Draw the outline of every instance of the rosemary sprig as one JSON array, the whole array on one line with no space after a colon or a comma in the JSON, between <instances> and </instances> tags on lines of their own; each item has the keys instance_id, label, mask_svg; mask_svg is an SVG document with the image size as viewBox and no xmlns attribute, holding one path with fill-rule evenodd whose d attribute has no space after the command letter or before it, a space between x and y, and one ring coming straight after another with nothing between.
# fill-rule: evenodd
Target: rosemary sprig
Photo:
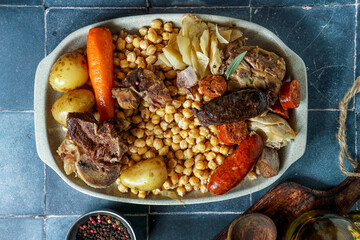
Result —
<instances>
[{"instance_id":1,"label":"rosemary sprig","mask_svg":"<svg viewBox=\"0 0 360 240\"><path fill-rule=\"evenodd\" d=\"M239 65L243 59L247 52L248 51L246 51L242 53L235 58L231 63L227 69L225 73L226 78L228 79L228 77L232 75L236 70Z\"/></svg>"}]
</instances>

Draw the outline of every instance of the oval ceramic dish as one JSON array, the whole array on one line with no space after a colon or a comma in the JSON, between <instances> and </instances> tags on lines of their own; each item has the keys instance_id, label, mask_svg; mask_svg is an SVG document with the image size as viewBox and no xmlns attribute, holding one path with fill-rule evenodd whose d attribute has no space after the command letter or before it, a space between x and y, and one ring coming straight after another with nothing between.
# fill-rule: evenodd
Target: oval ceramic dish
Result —
<instances>
[{"instance_id":1,"label":"oval ceramic dish","mask_svg":"<svg viewBox=\"0 0 360 240\"><path fill-rule=\"evenodd\" d=\"M36 145L38 154L42 161L52 168L65 182L75 189L92 196L109 200L128 203L158 205L177 205L183 203L163 196L151 194L144 199L139 199L136 195L129 193L120 193L116 188L115 184L105 189L97 189L89 187L80 179L75 177L74 174L66 175L63 169L63 163L56 151L63 140L65 135L61 125L54 120L51 114L51 106L61 94L53 90L48 83L49 74L52 66L59 57L63 54L86 46L86 40L89 29L101 26L107 27L113 32L117 32L123 29L134 33L141 27L149 24L154 19L161 19L165 22L170 21L178 26L183 14L156 14L150 15L134 16L114 19L86 26L74 32L67 37L45 58L39 64L36 72L34 93ZM249 194L260 190L275 182L289 167L304 154L306 145L308 100L307 87L307 79L305 65L301 58L291 50L274 34L268 30L256 24L237 19L225 17L198 14L203 20L226 26L236 26L240 28L248 39L247 45L256 45L267 50L272 51L285 59L287 68L285 79L298 79L301 86L301 103L299 108L291 111L290 125L299 133L294 140L280 151L281 163L279 174L275 177L265 179L261 177L253 181L247 180L224 195L217 196L210 193L203 194L195 191L186 194L181 200L184 204L195 204L226 200Z\"/></svg>"}]
</instances>

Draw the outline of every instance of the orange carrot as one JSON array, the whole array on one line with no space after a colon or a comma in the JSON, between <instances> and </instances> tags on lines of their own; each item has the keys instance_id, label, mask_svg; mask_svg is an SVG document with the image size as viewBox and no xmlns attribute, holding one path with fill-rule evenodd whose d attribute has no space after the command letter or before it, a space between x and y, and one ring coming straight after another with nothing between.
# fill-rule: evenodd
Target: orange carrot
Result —
<instances>
[{"instance_id":1,"label":"orange carrot","mask_svg":"<svg viewBox=\"0 0 360 240\"><path fill-rule=\"evenodd\" d=\"M229 146L233 145L238 144L243 140L244 140L247 135L248 129L247 130L247 125L245 121L240 121L242 122L238 122L230 123L218 126L217 133L217 134L219 141Z\"/></svg>"},{"instance_id":2,"label":"orange carrot","mask_svg":"<svg viewBox=\"0 0 360 240\"><path fill-rule=\"evenodd\" d=\"M300 104L300 85L298 81L297 80L293 80L290 82L284 82L281 87L279 95L280 102L282 106L284 109L293 108L297 108Z\"/></svg>"},{"instance_id":3,"label":"orange carrot","mask_svg":"<svg viewBox=\"0 0 360 240\"><path fill-rule=\"evenodd\" d=\"M100 114L100 122L105 121L114 117L114 101L112 97L112 90L114 81L113 76L113 54L112 35L109 29L105 28L94 28L89 31L87 39L87 54L89 70L89 75L91 80L95 95L96 100L97 108Z\"/></svg>"}]
</instances>

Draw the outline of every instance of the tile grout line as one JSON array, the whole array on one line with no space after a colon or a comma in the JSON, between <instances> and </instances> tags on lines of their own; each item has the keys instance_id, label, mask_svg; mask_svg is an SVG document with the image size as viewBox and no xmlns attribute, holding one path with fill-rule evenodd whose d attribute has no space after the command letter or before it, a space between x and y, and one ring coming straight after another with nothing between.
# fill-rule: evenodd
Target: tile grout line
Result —
<instances>
[{"instance_id":1,"label":"tile grout line","mask_svg":"<svg viewBox=\"0 0 360 240\"><path fill-rule=\"evenodd\" d=\"M34 110L0 110L0 113L34 113Z\"/></svg>"},{"instance_id":2,"label":"tile grout line","mask_svg":"<svg viewBox=\"0 0 360 240\"><path fill-rule=\"evenodd\" d=\"M355 0L355 24L354 43L354 83L356 79L357 59L357 33L358 9L358 0ZM358 144L357 135L358 137L357 128L357 120L358 116L357 115L355 111L355 113L355 154L355 161L358 161ZM359 201L358 200L355 207L358 211L359 207ZM354 97L354 106L356 110L356 97Z\"/></svg>"},{"instance_id":3,"label":"tile grout line","mask_svg":"<svg viewBox=\"0 0 360 240\"><path fill-rule=\"evenodd\" d=\"M44 193L44 197L43 201L44 207L44 234L43 239L46 240L47 236L46 227L47 222L46 211L47 211L46 206L46 170L47 168L45 163L44 166L44 185L43 189ZM46 18L47 10L45 6L45 0L43 0L43 1L44 21L44 58L46 57L47 53L46 49L47 41L47 23Z\"/></svg>"},{"instance_id":4,"label":"tile grout line","mask_svg":"<svg viewBox=\"0 0 360 240\"><path fill-rule=\"evenodd\" d=\"M146 216L146 232L147 240L149 240L149 216L151 211L151 207L152 206L148 205L148 212Z\"/></svg>"},{"instance_id":5,"label":"tile grout line","mask_svg":"<svg viewBox=\"0 0 360 240\"><path fill-rule=\"evenodd\" d=\"M252 22L252 11L251 0L249 0L249 22Z\"/></svg>"}]
</instances>

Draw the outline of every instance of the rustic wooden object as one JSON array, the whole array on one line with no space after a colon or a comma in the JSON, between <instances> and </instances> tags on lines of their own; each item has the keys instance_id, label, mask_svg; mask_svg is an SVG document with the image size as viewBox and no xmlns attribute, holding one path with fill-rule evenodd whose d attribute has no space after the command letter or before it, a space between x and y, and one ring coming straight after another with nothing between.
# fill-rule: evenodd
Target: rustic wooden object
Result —
<instances>
[{"instance_id":1,"label":"rustic wooden object","mask_svg":"<svg viewBox=\"0 0 360 240\"><path fill-rule=\"evenodd\" d=\"M252 213L243 215L234 221L230 226L228 232L228 240L242 240L246 239L261 240L276 240L277 232L276 227L272 220L264 214L256 213Z\"/></svg>"},{"instance_id":2,"label":"rustic wooden object","mask_svg":"<svg viewBox=\"0 0 360 240\"><path fill-rule=\"evenodd\" d=\"M278 239L283 239L287 229L291 222L304 213L314 209L325 210L341 215L349 211L352 206L360 197L360 178L352 177L348 177L338 186L326 191L314 190L293 182L283 182L276 185L243 214L254 213L261 213L271 218L277 227ZM214 239L216 240L223 240L227 239L228 227L219 236ZM357 171L360 170L358 166Z\"/></svg>"}]
</instances>

